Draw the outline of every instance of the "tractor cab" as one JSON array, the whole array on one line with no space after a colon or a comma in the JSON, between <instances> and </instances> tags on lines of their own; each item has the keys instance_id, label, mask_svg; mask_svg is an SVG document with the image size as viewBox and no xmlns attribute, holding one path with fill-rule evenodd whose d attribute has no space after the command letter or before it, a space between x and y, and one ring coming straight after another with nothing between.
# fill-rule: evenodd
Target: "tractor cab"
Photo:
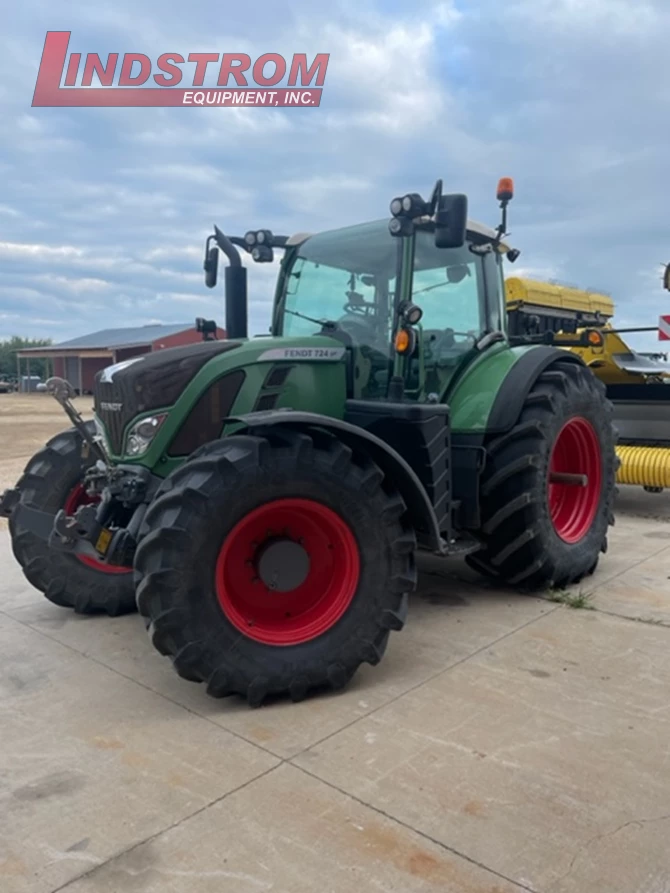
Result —
<instances>
[{"instance_id":1,"label":"tractor cab","mask_svg":"<svg viewBox=\"0 0 670 893\"><path fill-rule=\"evenodd\" d=\"M329 335L350 345L355 355L351 397L365 399L383 399L387 397L397 351L396 326L403 269L402 241L392 236L385 219L295 239L288 245L277 287L272 333L277 336ZM455 371L472 357L480 340L491 332L503 332L505 323L501 268L501 251L490 250L496 233L469 222L465 243L459 247L440 248L435 245L433 222L427 220L416 227L410 298L416 323L408 320L406 358L402 374L405 398L421 401L436 393L441 400Z\"/></svg>"},{"instance_id":2,"label":"tractor cab","mask_svg":"<svg viewBox=\"0 0 670 893\"><path fill-rule=\"evenodd\" d=\"M442 184L439 180L428 203L414 194L391 201L392 220L379 220L315 234L300 233L291 237L275 236L270 230L250 231L243 237L225 237L217 228L208 242L205 265L207 285L215 286L219 247L228 255L231 265L226 268L227 316L246 325L246 271L236 260L233 245L242 246L257 263L273 262L276 249L283 251L277 283L270 331L273 336L292 339L314 335L327 336L345 345L351 358L347 397L368 400L400 399L421 402L443 402L456 374L485 347L506 339L506 315L502 256L514 261L519 254L502 242L505 220L497 231L468 220L466 196L442 194ZM504 209L512 196L511 181L503 180L497 193Z\"/></svg>"}]
</instances>

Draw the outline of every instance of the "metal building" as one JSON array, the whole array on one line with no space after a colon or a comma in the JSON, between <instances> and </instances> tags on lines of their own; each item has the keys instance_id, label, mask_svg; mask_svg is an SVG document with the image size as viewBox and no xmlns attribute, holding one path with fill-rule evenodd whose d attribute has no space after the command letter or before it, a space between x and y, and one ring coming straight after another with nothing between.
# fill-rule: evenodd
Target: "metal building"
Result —
<instances>
[{"instance_id":1,"label":"metal building","mask_svg":"<svg viewBox=\"0 0 670 893\"><path fill-rule=\"evenodd\" d=\"M159 350L201 341L202 336L192 324L148 325L137 328L108 329L48 347L27 348L17 352L17 371L20 382L23 375L30 376L30 358L49 359L53 375L67 379L79 393L92 393L96 373L107 366L126 359ZM217 338L222 339L226 337L225 331L217 327Z\"/></svg>"}]
</instances>

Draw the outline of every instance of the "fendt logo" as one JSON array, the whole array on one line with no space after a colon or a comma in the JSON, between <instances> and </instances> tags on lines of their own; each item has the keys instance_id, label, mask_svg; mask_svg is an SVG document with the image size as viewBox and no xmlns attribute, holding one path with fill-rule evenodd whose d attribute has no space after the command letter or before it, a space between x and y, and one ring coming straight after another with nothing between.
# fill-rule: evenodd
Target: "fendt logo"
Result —
<instances>
[{"instance_id":1,"label":"fendt logo","mask_svg":"<svg viewBox=\"0 0 670 893\"><path fill-rule=\"evenodd\" d=\"M266 53L253 60L245 53L189 53L186 57L170 52L161 54L154 60L143 53L110 53L104 62L97 53L68 53L70 32L47 32L32 103L32 107L94 107L229 106L319 106L330 54L317 53L310 63L306 54L296 53L288 60L278 53ZM215 87L203 88L206 77L212 78L216 75ZM177 87L185 81L190 88ZM100 86L93 86L94 77Z\"/></svg>"}]
</instances>

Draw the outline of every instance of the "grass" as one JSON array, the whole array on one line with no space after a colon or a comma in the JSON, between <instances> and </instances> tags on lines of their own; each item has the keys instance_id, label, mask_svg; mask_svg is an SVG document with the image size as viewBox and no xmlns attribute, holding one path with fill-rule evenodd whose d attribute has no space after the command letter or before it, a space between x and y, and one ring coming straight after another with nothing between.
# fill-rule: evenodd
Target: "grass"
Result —
<instances>
[{"instance_id":1,"label":"grass","mask_svg":"<svg viewBox=\"0 0 670 893\"><path fill-rule=\"evenodd\" d=\"M556 590L551 590L548 596L548 600L565 605L573 609L594 610L594 607L590 601L591 595L585 593L580 590L579 593L572 593L565 590L558 589Z\"/></svg>"}]
</instances>

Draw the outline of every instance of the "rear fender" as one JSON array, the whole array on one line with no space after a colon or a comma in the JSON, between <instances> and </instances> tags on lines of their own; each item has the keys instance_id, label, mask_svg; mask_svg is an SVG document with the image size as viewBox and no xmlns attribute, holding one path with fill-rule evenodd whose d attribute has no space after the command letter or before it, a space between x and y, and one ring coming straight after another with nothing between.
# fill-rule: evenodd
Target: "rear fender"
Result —
<instances>
[{"instance_id":1,"label":"rear fender","mask_svg":"<svg viewBox=\"0 0 670 893\"><path fill-rule=\"evenodd\" d=\"M556 363L585 365L582 359L576 354L548 346L539 346L521 356L502 381L491 408L486 427L486 435L505 433L517 424L526 399L539 376Z\"/></svg>"},{"instance_id":2,"label":"rear fender","mask_svg":"<svg viewBox=\"0 0 670 893\"><path fill-rule=\"evenodd\" d=\"M289 410L266 411L226 418L224 424L237 426L235 433L249 433L272 426L303 430L307 433L314 429L326 430L356 452L362 452L368 455L394 484L406 504L409 516L421 545L439 554L446 554L447 545L441 536L437 518L427 493L420 480L407 462L381 439L359 427L338 419L314 413Z\"/></svg>"}]
</instances>

